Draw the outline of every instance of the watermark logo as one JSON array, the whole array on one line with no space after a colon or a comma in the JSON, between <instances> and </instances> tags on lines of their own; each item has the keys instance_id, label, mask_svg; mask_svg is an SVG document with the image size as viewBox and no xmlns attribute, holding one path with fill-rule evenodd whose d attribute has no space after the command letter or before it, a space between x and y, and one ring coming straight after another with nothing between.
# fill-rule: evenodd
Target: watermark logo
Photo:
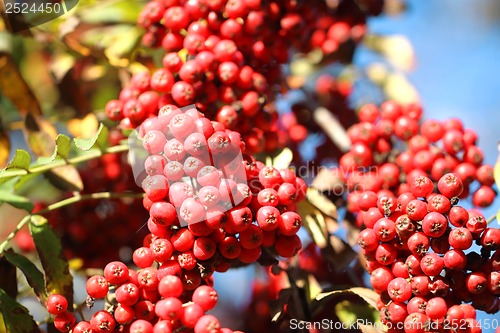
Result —
<instances>
[{"instance_id":1,"label":"watermark logo","mask_svg":"<svg viewBox=\"0 0 500 333\"><path fill-rule=\"evenodd\" d=\"M17 33L48 22L57 18L65 14L72 9L78 4L79 0L26 0L22 1L16 0L2 0L0 10L2 10L5 22L11 32Z\"/></svg>"},{"instance_id":2,"label":"watermark logo","mask_svg":"<svg viewBox=\"0 0 500 333\"><path fill-rule=\"evenodd\" d=\"M217 130L208 119L201 116L194 105L179 108L170 105L161 109L157 117L149 118L131 133L128 138L129 150L129 162L132 166L135 182L146 191L164 191L177 212L181 226L205 221L211 214L222 214L237 206L251 195L249 187L241 147L230 137L237 132L227 132L221 129Z\"/></svg>"}]
</instances>

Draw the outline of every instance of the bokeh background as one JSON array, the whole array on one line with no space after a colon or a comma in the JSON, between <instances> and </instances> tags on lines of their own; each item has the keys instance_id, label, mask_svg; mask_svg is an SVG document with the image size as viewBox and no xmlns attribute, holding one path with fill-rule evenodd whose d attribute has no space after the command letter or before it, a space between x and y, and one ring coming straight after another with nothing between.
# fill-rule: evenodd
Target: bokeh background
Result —
<instances>
[{"instance_id":1,"label":"bokeh background","mask_svg":"<svg viewBox=\"0 0 500 333\"><path fill-rule=\"evenodd\" d=\"M413 46L415 62L412 70L404 71L386 64L392 72L406 76L415 88L424 107L424 117L442 120L451 117L461 118L466 127L473 129L480 135L479 147L483 149L486 163L495 164L498 154L497 145L500 139L500 0L406 0L406 11L398 15L370 18L368 31L382 35L399 35L408 39ZM219 275L214 279L222 294L221 300L226 303L223 311L242 309L251 292L242 288L256 274L250 267ZM354 64L364 68L383 59L380 55L362 47L356 52ZM478 319L483 326L483 333L492 333L499 326L500 316L480 313ZM371 90L362 82L355 85L354 97L364 100L380 100L380 95L359 96ZM498 209L498 198L493 206L483 211L487 218L495 214ZM493 226L498 227L498 221L493 221ZM227 320L231 320L230 316L226 316Z\"/></svg>"},{"instance_id":2,"label":"bokeh background","mask_svg":"<svg viewBox=\"0 0 500 333\"><path fill-rule=\"evenodd\" d=\"M409 40L413 46L415 63L411 71L405 71L390 64L384 64L391 72L406 77L415 88L424 107L426 118L444 119L453 116L461 118L466 127L476 130L480 135L479 145L484 151L487 163L494 164L498 156L497 144L500 139L500 51L500 0L406 0L407 9L397 16L386 16L369 19L369 31L381 35L399 35ZM253 266L217 275L215 279L217 289L221 295L217 310L225 326L238 328L238 314L244 310L251 294L250 282L260 274ZM355 55L355 65L362 69L384 60L381 56L362 46ZM380 101L380 95L375 94L362 95L367 91L366 82L355 83L354 96L366 101ZM490 327L482 330L486 333L493 333L500 322L498 316L481 314L478 318L483 326L488 322ZM92 101L91 108L117 95L116 87L109 85L109 91L102 92L98 101ZM499 199L493 206L485 211L486 218L494 215L499 206ZM22 136L19 132L14 134L13 142L22 142ZM30 308L37 308L36 302L26 301ZM80 292L76 298L81 300L86 296ZM94 12L91 17L98 19L100 14ZM115 72L110 71L109 76L116 76ZM494 221L494 226L498 228L498 221ZM83 284L84 280L79 279L77 283ZM34 74L32 78L41 77Z\"/></svg>"}]
</instances>

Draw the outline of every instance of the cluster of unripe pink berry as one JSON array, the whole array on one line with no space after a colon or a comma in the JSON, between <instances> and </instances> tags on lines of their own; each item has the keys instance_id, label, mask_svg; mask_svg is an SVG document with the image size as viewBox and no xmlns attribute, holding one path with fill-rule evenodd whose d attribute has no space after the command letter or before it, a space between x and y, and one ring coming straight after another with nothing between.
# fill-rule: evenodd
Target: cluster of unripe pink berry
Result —
<instances>
[{"instance_id":1,"label":"cluster of unripe pink berry","mask_svg":"<svg viewBox=\"0 0 500 333\"><path fill-rule=\"evenodd\" d=\"M224 128L222 124L210 121L192 108L184 112L174 106L168 105L161 109L158 117L148 119L141 128L143 135L143 145L150 155L145 161L145 170L148 175L142 183L146 194L144 205L151 215L147 225L151 233L146 239L144 246L134 252L134 262L140 267L150 266L154 261L164 264L174 261L185 271L197 271L201 277L209 277L214 270L225 271L233 264L238 265L252 263L259 259L263 251L271 252L286 258L293 256L301 247L300 238L296 235L302 224L301 218L296 212L296 203L305 196L306 184L290 169L279 170L265 166L248 155L243 154L244 146L238 133Z\"/></svg>"}]
</instances>

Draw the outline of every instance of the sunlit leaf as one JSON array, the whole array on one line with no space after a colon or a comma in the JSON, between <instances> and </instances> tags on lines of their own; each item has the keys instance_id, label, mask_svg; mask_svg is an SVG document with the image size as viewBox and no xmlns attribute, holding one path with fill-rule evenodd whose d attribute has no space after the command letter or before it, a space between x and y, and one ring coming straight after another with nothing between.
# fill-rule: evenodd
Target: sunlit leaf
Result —
<instances>
[{"instance_id":1,"label":"sunlit leaf","mask_svg":"<svg viewBox=\"0 0 500 333\"><path fill-rule=\"evenodd\" d=\"M499 155L497 159L496 163L494 167L494 177L497 188L500 189L500 142L497 147L498 149Z\"/></svg>"},{"instance_id":2,"label":"sunlit leaf","mask_svg":"<svg viewBox=\"0 0 500 333\"><path fill-rule=\"evenodd\" d=\"M328 247L328 233L326 229L322 228L319 219L318 221L318 216L321 216L321 214L314 215L308 215L304 216L303 220L303 224L305 228L306 228L316 244L322 249Z\"/></svg>"},{"instance_id":3,"label":"sunlit leaf","mask_svg":"<svg viewBox=\"0 0 500 333\"><path fill-rule=\"evenodd\" d=\"M80 137L85 138L89 138L95 136L99 128L99 123L96 116L92 113L81 119L72 119L68 121L67 126L69 132L75 137L80 138Z\"/></svg>"},{"instance_id":4,"label":"sunlit leaf","mask_svg":"<svg viewBox=\"0 0 500 333\"><path fill-rule=\"evenodd\" d=\"M412 70L415 66L415 53L412 45L408 38L401 35L384 36L369 34L363 39L363 43L369 48L381 54L394 65L406 71Z\"/></svg>"},{"instance_id":5,"label":"sunlit leaf","mask_svg":"<svg viewBox=\"0 0 500 333\"><path fill-rule=\"evenodd\" d=\"M84 151L87 151L96 146L101 150L106 148L108 144L108 129L101 123L97 132L93 137L89 138L74 138L74 142L77 148Z\"/></svg>"},{"instance_id":6,"label":"sunlit leaf","mask_svg":"<svg viewBox=\"0 0 500 333\"><path fill-rule=\"evenodd\" d=\"M29 153L25 150L17 149L12 161L9 162L6 168L7 169L21 169L25 170L28 169L31 161L31 157Z\"/></svg>"},{"instance_id":7,"label":"sunlit leaf","mask_svg":"<svg viewBox=\"0 0 500 333\"><path fill-rule=\"evenodd\" d=\"M26 83L21 75L17 66L14 60L10 54L4 52L0 52L0 92L12 102L20 113L25 116L26 114L41 115L42 113L40 106L32 91Z\"/></svg>"},{"instance_id":8,"label":"sunlit leaf","mask_svg":"<svg viewBox=\"0 0 500 333\"><path fill-rule=\"evenodd\" d=\"M35 293L42 303L44 303L46 299L47 295L45 290L44 279L43 273L26 257L11 250L8 250L3 253L7 260L23 272L29 284L33 289Z\"/></svg>"},{"instance_id":9,"label":"sunlit leaf","mask_svg":"<svg viewBox=\"0 0 500 333\"><path fill-rule=\"evenodd\" d=\"M4 323L8 332L23 333L35 333L40 331L32 316L31 316L26 308L18 303L13 299L7 295L3 289L0 289L0 311L2 314Z\"/></svg>"},{"instance_id":10,"label":"sunlit leaf","mask_svg":"<svg viewBox=\"0 0 500 333\"><path fill-rule=\"evenodd\" d=\"M293 152L288 148L284 148L277 156L273 158L273 167L279 170L280 169L284 169L289 167L293 159Z\"/></svg>"},{"instance_id":11,"label":"sunlit leaf","mask_svg":"<svg viewBox=\"0 0 500 333\"><path fill-rule=\"evenodd\" d=\"M49 163L53 161L58 157L65 159L68 157L71 147L71 139L65 135L61 134L59 134L56 139L55 141L56 145L54 151L52 155L47 157L41 157L37 160L38 164L45 164Z\"/></svg>"},{"instance_id":12,"label":"sunlit leaf","mask_svg":"<svg viewBox=\"0 0 500 333\"><path fill-rule=\"evenodd\" d=\"M354 287L349 289L341 290L337 290L323 293L319 294L316 298L317 301L320 301L326 298L332 297L336 297L343 294L354 294L358 296L364 300L368 304L377 309L377 302L379 295L373 290L368 288L358 287Z\"/></svg>"},{"instance_id":13,"label":"sunlit leaf","mask_svg":"<svg viewBox=\"0 0 500 333\"><path fill-rule=\"evenodd\" d=\"M128 30L123 32L117 33L116 39L105 49L104 53L107 58L109 62L112 66L121 67L127 67L130 63L130 57L134 49L139 45L143 32L139 28L135 27L128 27Z\"/></svg>"},{"instance_id":14,"label":"sunlit leaf","mask_svg":"<svg viewBox=\"0 0 500 333\"><path fill-rule=\"evenodd\" d=\"M73 304L73 286L72 277L69 271L69 265L64 253L60 240L56 235L44 217L36 215L32 217L29 225L31 234L35 243L38 255L45 273L45 285L47 294L52 294L56 293L65 296L69 304Z\"/></svg>"},{"instance_id":15,"label":"sunlit leaf","mask_svg":"<svg viewBox=\"0 0 500 333\"><path fill-rule=\"evenodd\" d=\"M315 299L317 295L319 295L322 291L321 285L319 283L315 277L311 274L308 275L307 284L307 290L308 300L311 301Z\"/></svg>"},{"instance_id":16,"label":"sunlit leaf","mask_svg":"<svg viewBox=\"0 0 500 333\"><path fill-rule=\"evenodd\" d=\"M333 202L314 188L309 187L307 190L306 196L309 202L316 207L326 215L336 219L338 215L337 214L337 208Z\"/></svg>"},{"instance_id":17,"label":"sunlit leaf","mask_svg":"<svg viewBox=\"0 0 500 333\"><path fill-rule=\"evenodd\" d=\"M46 176L53 185L60 189L64 191L81 191L83 188L83 182L78 171L75 166L71 165L66 165L64 166L56 167L47 172L45 176Z\"/></svg>"}]
</instances>

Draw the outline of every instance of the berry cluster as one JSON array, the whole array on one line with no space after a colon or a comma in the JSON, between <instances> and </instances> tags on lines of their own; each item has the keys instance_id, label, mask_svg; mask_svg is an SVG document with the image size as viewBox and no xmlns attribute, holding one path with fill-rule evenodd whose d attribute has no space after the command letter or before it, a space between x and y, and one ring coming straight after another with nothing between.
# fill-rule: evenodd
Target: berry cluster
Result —
<instances>
[{"instance_id":1,"label":"berry cluster","mask_svg":"<svg viewBox=\"0 0 500 333\"><path fill-rule=\"evenodd\" d=\"M363 222L366 228L360 232L358 240L367 261L366 265L373 288L380 294L379 307L382 320L391 327L397 327L397 323L404 323L404 332L409 333L423 332L427 329L453 329L457 331L480 332L481 328L476 320L475 309L496 313L500 306L500 229L488 228L485 218L475 210L467 210L454 204L465 188L464 184L456 174L448 173L439 178L437 185L439 192L435 194L433 181L425 176L416 176L409 183L409 191L402 193L397 197L390 193L366 191L361 194L358 202L359 208L363 213ZM471 250L474 240L480 248L480 254ZM461 303L472 301L472 305Z\"/></svg>"},{"instance_id":2,"label":"berry cluster","mask_svg":"<svg viewBox=\"0 0 500 333\"><path fill-rule=\"evenodd\" d=\"M183 106L194 104L211 119L215 119L230 129L238 129L247 145L248 152L260 152L264 148L275 150L277 142L287 140L276 136L278 115L272 103L277 93L283 90L284 75L282 71L282 64L289 63L291 51L308 52L315 48L334 58L343 45L358 43L365 33L366 12L348 2L344 2L335 10L329 9L324 1L318 0L308 3L298 1L222 0L211 1L199 0L182 1L172 0L156 0L148 3L140 15L139 22L147 31L143 38L143 43L152 47L162 47L166 52L161 66L152 73L142 72L133 76L128 87L123 89L118 100L111 100L105 108L110 120L120 121L123 128L134 128L151 115L156 115L161 105L172 104ZM187 58L181 55L187 52Z\"/></svg>"},{"instance_id":3,"label":"berry cluster","mask_svg":"<svg viewBox=\"0 0 500 333\"><path fill-rule=\"evenodd\" d=\"M49 297L46 305L49 312L55 316L54 325L60 332L87 333L123 332L138 333L157 333L180 332L209 333L217 332L224 333L234 332L227 328L221 328L219 321L215 316L205 313L215 307L218 300L217 292L210 286L202 285L193 290L186 289L178 276L172 275L167 271L150 267L137 272L129 268L122 262L111 262L105 267L103 275L94 275L87 281L86 290L91 304L97 299L106 299L109 305L108 309L98 311L87 321L83 320L77 323L74 315L67 310L68 302L63 296L55 294Z\"/></svg>"},{"instance_id":4,"label":"berry cluster","mask_svg":"<svg viewBox=\"0 0 500 333\"><path fill-rule=\"evenodd\" d=\"M232 265L248 264L257 261L265 250L266 254L273 253L286 258L294 256L301 247L301 241L296 234L302 225L301 217L296 212L296 203L304 197L307 184L290 169L278 170L256 161L250 156L241 154L244 148L239 133L225 129L222 124L210 121L193 108L183 112L174 106L168 105L161 109L158 117L147 120L141 127L143 146L150 155L145 159L144 166L147 176L141 184L146 194L144 205L151 215L147 225L151 233L145 240L144 246L136 250L133 257L134 263L141 268L148 267L155 261L168 266L177 266L190 276L198 275L197 281L191 281L194 289L199 283L199 277L209 277L213 271L225 271Z\"/></svg>"},{"instance_id":5,"label":"berry cluster","mask_svg":"<svg viewBox=\"0 0 500 333\"><path fill-rule=\"evenodd\" d=\"M458 177L463 185L463 189L457 198L467 198L472 191L472 201L475 206L484 207L491 205L496 194L492 187L494 180L492 166L483 164L483 151L476 145L477 135L472 129L466 129L459 119L453 118L442 121L428 119L419 124L423 109L417 104L401 105L393 101L386 101L379 107L372 104L364 105L359 111L360 122L348 128L348 134L352 142L351 150L340 158L340 174L345 176L346 184L351 191L348 196L348 208L352 213L360 210L358 201L362 192L368 190L375 192L383 191L384 195L390 192L396 195L408 192L414 179L424 176L430 178L435 184L444 174L452 172ZM362 214L358 214L358 225L361 225Z\"/></svg>"},{"instance_id":6,"label":"berry cluster","mask_svg":"<svg viewBox=\"0 0 500 333\"><path fill-rule=\"evenodd\" d=\"M112 332L120 326L132 333L185 331L198 333L233 332L222 328L216 318L204 313L215 306L217 294L211 286L211 276L214 271L225 271L232 266L244 265L257 261L264 252L269 255L287 258L296 254L301 247L300 238L296 235L302 224L301 218L296 212L296 203L305 197L306 184L290 169L279 170L264 165L241 151L245 148L238 133L227 129L220 123L210 121L193 108L184 111L172 105L161 107L158 117L150 118L138 128L139 139L148 156L144 159L142 187L146 194L143 203L150 215L147 225L151 233L144 238L143 245L133 252L133 261L139 270L130 269L122 262L113 261L106 265L103 276L96 275L89 278L86 285L90 305L96 299L105 298L113 306L94 314L91 320L78 323L59 295L52 295L47 305L49 312L55 315L54 324L60 332Z\"/></svg>"}]
</instances>

